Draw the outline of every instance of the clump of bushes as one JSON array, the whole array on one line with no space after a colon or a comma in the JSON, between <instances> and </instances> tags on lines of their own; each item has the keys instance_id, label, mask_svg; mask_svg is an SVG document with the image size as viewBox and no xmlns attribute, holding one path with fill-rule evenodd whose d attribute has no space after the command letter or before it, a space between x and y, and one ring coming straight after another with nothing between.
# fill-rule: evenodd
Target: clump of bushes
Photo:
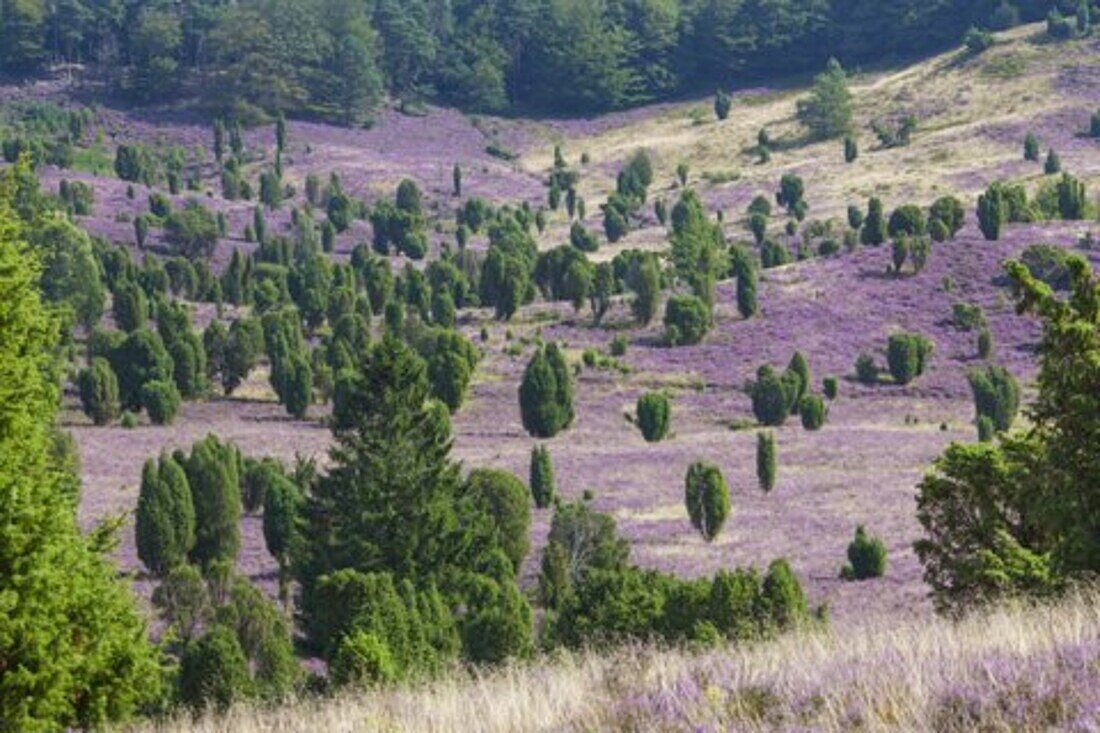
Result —
<instances>
[{"instance_id":1,"label":"clump of bushes","mask_svg":"<svg viewBox=\"0 0 1100 733\"><path fill-rule=\"evenodd\" d=\"M539 580L539 593L549 610L547 618L547 636L552 643L574 648L592 644L619 644L655 638L670 643L689 642L712 645L723 640L746 640L758 638L805 623L809 617L803 590L786 560L774 560L763 574L751 568L721 571L712 578L685 580L660 572L639 569L628 563L629 546L617 536L614 519L592 510L586 502L562 505L555 514Z\"/></svg>"}]
</instances>

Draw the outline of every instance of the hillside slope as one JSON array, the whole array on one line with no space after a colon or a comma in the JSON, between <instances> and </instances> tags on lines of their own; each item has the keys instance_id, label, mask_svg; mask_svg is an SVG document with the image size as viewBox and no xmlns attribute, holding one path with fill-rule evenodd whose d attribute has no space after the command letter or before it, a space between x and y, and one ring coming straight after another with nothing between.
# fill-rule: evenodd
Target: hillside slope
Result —
<instances>
[{"instance_id":1,"label":"hillside slope","mask_svg":"<svg viewBox=\"0 0 1100 733\"><path fill-rule=\"evenodd\" d=\"M831 605L839 627L870 616L927 617L931 612L915 555L914 485L946 444L975 436L966 371L977 364L975 334L951 326L952 307L961 301L982 306L997 344L997 359L1025 383L1033 373L1037 324L1015 314L999 279L1000 263L1038 241L1072 248L1088 223L1013 226L1001 243L988 243L978 233L973 214L974 193L1000 175L1038 182L1042 166L1022 161L1023 136L1030 129L1062 155L1064 167L1094 184L1100 179L1098 142L1078 137L1100 96L1100 41L1047 44L1038 25L1003 35L997 46L976 59L953 52L902 70L859 74L855 86L863 152L856 164L844 165L839 142L803 144L792 116L799 89L739 94L728 122L693 122L691 111L710 102L645 109L588 121L470 120L453 111L433 110L423 119L386 112L372 130L350 130L293 121L284 167L300 205L305 176L339 174L348 192L371 202L390 195L397 180L413 176L426 192L435 251L453 236L451 167L457 160L466 171L466 193L499 202L543 201L553 142L561 142L570 162L590 156L580 170L590 229L600 226L599 205L624 159L640 146L652 150L656 164L655 196L675 200L674 170L682 159L691 165L691 180L713 209L724 211L728 237L743 238L743 208L758 192L771 196L782 172L795 171L805 177L811 218L842 217L847 205L882 195L888 210L903 203L929 204L936 195L955 191L966 201L968 223L955 241L936 246L924 272L899 278L887 274L889 248L869 248L767 271L760 282L761 316L745 322L737 314L729 284L720 286L716 328L699 346L668 349L659 345L659 325L632 331L625 302L617 304L603 329L563 304L533 304L505 325L482 309L463 313L459 328L478 342L482 327L489 333L470 399L455 419L456 453L469 467L496 466L526 477L532 440L521 427L515 391L535 334L564 341L575 363L585 348L605 349L620 332L630 341L622 372L584 369L578 381L576 426L548 443L564 499L594 491L596 508L614 514L641 564L693 575L788 555L814 602ZM293 421L275 401L261 367L234 398L187 403L173 428L90 427L69 395L69 425L80 445L85 484L82 517L87 521L134 508L142 463L165 449L183 448L212 431L252 455L324 457L330 438L319 409L311 421ZM797 349L807 356L817 385L825 374L840 377L840 395L822 432L806 432L792 422L778 430L780 480L770 496L756 489L753 430L743 429L752 412L742 387L765 361L782 368ZM858 385L851 368L860 352L881 356L888 335L896 327L919 331L937 344L928 375L908 387ZM719 465L732 486L734 512L720 540L706 543L692 529L683 506L683 477L689 463L702 459ZM209 131L163 111L125 112L101 108L97 113L110 145L129 140L200 146ZM133 248L130 216L145 209L145 190L131 200L117 178L84 173L97 187L97 209L83 222L92 230ZM836 577L857 523L882 536L890 549L890 571L880 582L846 583ZM664 388L674 397L672 440L650 446L624 417L641 392ZM231 235L220 242L216 261L225 262L234 248L250 249L242 234L253 204L220 199L212 165L204 180L209 204L229 214ZM273 588L276 566L264 548L260 518L248 516L239 566L255 580ZM911 146L877 151L865 127L871 120L913 112L920 120ZM629 247L664 249L667 234L652 218L616 246L602 245L597 260ZM757 165L749 148L764 125L777 143L770 164ZM544 250L567 242L568 222L559 211L538 244ZM537 511L527 578L535 572L550 517ZM359 222L335 246L338 260L370 236L369 223ZM271 127L249 131L246 144L263 157L272 153ZM138 569L131 532L125 532L120 554L125 570ZM511 164L485 152L493 141L521 156ZM289 205L269 217L273 231L289 231ZM73 174L47 169L47 187ZM198 307L200 326L215 316L213 306Z\"/></svg>"}]
</instances>

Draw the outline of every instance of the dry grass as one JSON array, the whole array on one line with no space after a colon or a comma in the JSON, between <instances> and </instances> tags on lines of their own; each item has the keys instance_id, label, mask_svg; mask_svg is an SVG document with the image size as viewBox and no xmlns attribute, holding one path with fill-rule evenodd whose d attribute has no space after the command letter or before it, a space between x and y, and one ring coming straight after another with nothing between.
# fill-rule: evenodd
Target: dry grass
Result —
<instances>
[{"instance_id":1,"label":"dry grass","mask_svg":"<svg viewBox=\"0 0 1100 733\"><path fill-rule=\"evenodd\" d=\"M840 634L807 632L752 646L698 654L641 648L565 657L481 674L463 674L420 688L370 691L330 700L309 701L274 709L237 708L224 717L174 721L135 729L135 733L254 733L259 731L348 733L363 731L444 731L641 730L852 730L1021 730L1063 729L1096 721L1096 671L1100 662L1100 596L1090 592L1049 607L1009 607L955 623L943 619L900 627L877 625ZM1065 663L1066 658L1085 659L1085 675ZM961 717L952 701L964 703L967 714ZM1012 710L1001 709L1004 699L1012 699Z\"/></svg>"}]
</instances>

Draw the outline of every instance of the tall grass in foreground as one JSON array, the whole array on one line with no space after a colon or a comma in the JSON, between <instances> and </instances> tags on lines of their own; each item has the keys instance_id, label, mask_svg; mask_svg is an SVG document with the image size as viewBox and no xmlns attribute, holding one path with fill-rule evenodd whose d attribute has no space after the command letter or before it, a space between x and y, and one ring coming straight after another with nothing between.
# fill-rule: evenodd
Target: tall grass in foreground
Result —
<instances>
[{"instance_id":1,"label":"tall grass in foreground","mask_svg":"<svg viewBox=\"0 0 1100 733\"><path fill-rule=\"evenodd\" d=\"M178 720L137 729L162 733L252 733L260 731L341 733L355 731L675 731L852 730L961 731L1100 730L1100 593L1089 591L1052 606L1002 608L955 623L941 619L895 627L879 625L839 632L795 634L759 645L694 654L687 650L623 649L607 654L588 653L449 679L418 688L370 691L333 699L305 701L279 708L237 708L224 717Z\"/></svg>"}]
</instances>

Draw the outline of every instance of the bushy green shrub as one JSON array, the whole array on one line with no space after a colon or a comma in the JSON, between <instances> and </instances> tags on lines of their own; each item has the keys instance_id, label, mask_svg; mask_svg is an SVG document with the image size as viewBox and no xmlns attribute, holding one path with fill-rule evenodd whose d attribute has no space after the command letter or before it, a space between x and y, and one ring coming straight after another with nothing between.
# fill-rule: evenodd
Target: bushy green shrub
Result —
<instances>
[{"instance_id":1,"label":"bushy green shrub","mask_svg":"<svg viewBox=\"0 0 1100 733\"><path fill-rule=\"evenodd\" d=\"M190 489L184 471L171 456L162 455L159 461L147 460L144 466L135 516L135 534L138 557L152 574L162 576L185 562L195 540L195 516Z\"/></svg>"},{"instance_id":2,"label":"bushy green shrub","mask_svg":"<svg viewBox=\"0 0 1100 733\"><path fill-rule=\"evenodd\" d=\"M742 318L749 319L758 312L757 293L757 274L754 265L745 257L738 259L734 274L737 278L736 295L738 310Z\"/></svg>"},{"instance_id":3,"label":"bushy green shrub","mask_svg":"<svg viewBox=\"0 0 1100 733\"><path fill-rule=\"evenodd\" d=\"M550 506L556 494L556 490L551 460L548 451L544 446L536 445L531 451L529 482L532 497L537 508L543 509Z\"/></svg>"},{"instance_id":4,"label":"bushy green shrub","mask_svg":"<svg viewBox=\"0 0 1100 733\"><path fill-rule=\"evenodd\" d=\"M750 387L750 396L755 417L762 425L777 426L784 424L792 411L792 405L797 405L798 397L802 390L802 380L796 373L789 371L780 376L767 364L758 369L756 379Z\"/></svg>"},{"instance_id":5,"label":"bushy green shrub","mask_svg":"<svg viewBox=\"0 0 1100 733\"><path fill-rule=\"evenodd\" d=\"M397 670L389 647L375 634L362 631L354 631L340 641L330 667L330 671L333 683L340 688L350 685L364 686L393 683L398 677Z\"/></svg>"},{"instance_id":6,"label":"bushy green shrub","mask_svg":"<svg viewBox=\"0 0 1100 733\"><path fill-rule=\"evenodd\" d=\"M803 427L807 430L814 431L821 429L825 422L827 410L823 399L817 395L807 394L802 399L800 405L800 414Z\"/></svg>"},{"instance_id":7,"label":"bushy green shrub","mask_svg":"<svg viewBox=\"0 0 1100 733\"><path fill-rule=\"evenodd\" d=\"M862 580L881 577L885 574L887 563L887 550L884 544L879 538L869 535L861 524L856 530L854 540L849 544L847 552L848 563L841 571L842 577L849 580Z\"/></svg>"},{"instance_id":8,"label":"bushy green shrub","mask_svg":"<svg viewBox=\"0 0 1100 733\"><path fill-rule=\"evenodd\" d=\"M976 424L978 435L978 439L980 443L992 443L997 431L992 419L983 415L976 420Z\"/></svg>"},{"instance_id":9,"label":"bushy green shrub","mask_svg":"<svg viewBox=\"0 0 1100 733\"><path fill-rule=\"evenodd\" d=\"M118 380L106 359L98 357L92 359L88 367L80 371L77 381L83 410L95 425L105 425L118 418L120 409Z\"/></svg>"},{"instance_id":10,"label":"bushy green shrub","mask_svg":"<svg viewBox=\"0 0 1100 733\"><path fill-rule=\"evenodd\" d=\"M762 431L757 434L756 461L756 469L758 481L761 489L766 492L770 492L774 488L777 472L777 454L775 438L773 433L769 431Z\"/></svg>"},{"instance_id":11,"label":"bushy green shrub","mask_svg":"<svg viewBox=\"0 0 1100 733\"><path fill-rule=\"evenodd\" d=\"M231 630L219 625L210 630L201 638L188 644L184 649L180 663L179 680L179 693L181 702L196 710L211 708L222 711L250 694L251 682L246 658L237 637Z\"/></svg>"},{"instance_id":12,"label":"bushy green shrub","mask_svg":"<svg viewBox=\"0 0 1100 733\"><path fill-rule=\"evenodd\" d=\"M731 98L724 90L720 89L715 94L714 106L715 114L718 120L725 120L728 118L732 104Z\"/></svg>"},{"instance_id":13,"label":"bushy green shrub","mask_svg":"<svg viewBox=\"0 0 1100 733\"><path fill-rule=\"evenodd\" d=\"M149 317L148 302L144 291L135 282L127 281L122 283L115 289L112 306L112 312L116 325L123 331L132 332L144 327L147 323Z\"/></svg>"},{"instance_id":14,"label":"bushy green shrub","mask_svg":"<svg viewBox=\"0 0 1100 733\"><path fill-rule=\"evenodd\" d=\"M693 527L708 541L713 541L719 534L730 512L729 489L718 467L701 462L696 462L690 466L685 479L685 504Z\"/></svg>"},{"instance_id":15,"label":"bushy green shrub","mask_svg":"<svg viewBox=\"0 0 1100 733\"><path fill-rule=\"evenodd\" d=\"M864 384L871 385L878 383L880 370L874 358L870 354L863 353L858 356L855 363L855 370L858 381Z\"/></svg>"},{"instance_id":16,"label":"bushy green shrub","mask_svg":"<svg viewBox=\"0 0 1100 733\"><path fill-rule=\"evenodd\" d=\"M994 349L994 343L992 334L988 328L984 328L978 333L977 344L977 349L979 358L984 359L990 358Z\"/></svg>"},{"instance_id":17,"label":"bushy green shrub","mask_svg":"<svg viewBox=\"0 0 1100 733\"><path fill-rule=\"evenodd\" d=\"M980 229L987 240L992 241L998 240L1004 226L1009 219L1009 209L1003 186L998 182L994 182L984 193L979 196L977 212Z\"/></svg>"},{"instance_id":18,"label":"bushy green shrub","mask_svg":"<svg viewBox=\"0 0 1100 733\"><path fill-rule=\"evenodd\" d=\"M967 31L964 37L964 44L969 52L974 55L978 55L992 47L994 44L994 35L988 31L972 26Z\"/></svg>"},{"instance_id":19,"label":"bushy green shrub","mask_svg":"<svg viewBox=\"0 0 1100 733\"><path fill-rule=\"evenodd\" d=\"M1044 173L1047 175L1054 175L1060 173L1062 170L1062 166L1060 156L1052 149L1049 151L1044 163Z\"/></svg>"},{"instance_id":20,"label":"bushy green shrub","mask_svg":"<svg viewBox=\"0 0 1100 733\"><path fill-rule=\"evenodd\" d=\"M1059 246L1046 244L1036 244L1028 247L1020 256L1020 260L1034 278L1046 284L1056 291L1068 290L1071 283L1071 277L1069 265L1070 254Z\"/></svg>"},{"instance_id":21,"label":"bushy green shrub","mask_svg":"<svg viewBox=\"0 0 1100 733\"><path fill-rule=\"evenodd\" d=\"M896 208L889 219L887 231L890 237L896 238L902 235L917 236L925 233L927 225L923 211L918 206L910 204Z\"/></svg>"},{"instance_id":22,"label":"bushy green shrub","mask_svg":"<svg viewBox=\"0 0 1100 733\"><path fill-rule=\"evenodd\" d=\"M525 370L519 391L521 415L525 429L533 436L545 438L553 437L572 424L574 414L572 398L572 378L564 357L556 345L551 343L538 349L532 357Z\"/></svg>"},{"instance_id":23,"label":"bushy green shrub","mask_svg":"<svg viewBox=\"0 0 1100 733\"><path fill-rule=\"evenodd\" d=\"M699 343L709 330L711 323L710 312L703 300L693 295L674 295L667 300L664 320L666 341L670 346L691 345Z\"/></svg>"},{"instance_id":24,"label":"bushy green shrub","mask_svg":"<svg viewBox=\"0 0 1100 733\"><path fill-rule=\"evenodd\" d=\"M997 431L1004 432L1010 429L1019 408L1020 396L1019 387L1015 379L1004 367L991 365L981 369L973 369L968 376L978 416L989 418Z\"/></svg>"},{"instance_id":25,"label":"bushy green shrub","mask_svg":"<svg viewBox=\"0 0 1100 733\"><path fill-rule=\"evenodd\" d=\"M239 475L240 455L234 446L220 442L213 434L194 444L190 454L182 463L191 490L196 520L196 540L189 558L205 568L218 561L233 561L240 545L240 519L242 507Z\"/></svg>"},{"instance_id":26,"label":"bushy green shrub","mask_svg":"<svg viewBox=\"0 0 1100 733\"><path fill-rule=\"evenodd\" d=\"M870 198L867 215L864 219L861 234L861 243L870 246L878 246L885 242L887 237L887 223L884 215L883 202L877 198Z\"/></svg>"},{"instance_id":27,"label":"bushy green shrub","mask_svg":"<svg viewBox=\"0 0 1100 733\"><path fill-rule=\"evenodd\" d=\"M830 400L835 400L838 395L838 381L836 377L832 376L826 376L823 380L823 392L826 398Z\"/></svg>"},{"instance_id":28,"label":"bushy green shrub","mask_svg":"<svg viewBox=\"0 0 1100 733\"><path fill-rule=\"evenodd\" d=\"M857 140L852 136L850 135L845 137L844 142L844 154L845 162L852 163L858 159L859 151Z\"/></svg>"},{"instance_id":29,"label":"bushy green shrub","mask_svg":"<svg viewBox=\"0 0 1100 733\"><path fill-rule=\"evenodd\" d=\"M1040 145L1038 140L1034 134L1030 132L1025 136L1024 149L1024 160L1032 162L1038 162L1040 155Z\"/></svg>"},{"instance_id":30,"label":"bushy green shrub","mask_svg":"<svg viewBox=\"0 0 1100 733\"><path fill-rule=\"evenodd\" d=\"M199 202L193 199L187 202L182 210L171 213L165 221L165 235L168 242L178 254L192 260L211 257L218 240L218 229L215 216Z\"/></svg>"},{"instance_id":31,"label":"bushy green shrub","mask_svg":"<svg viewBox=\"0 0 1100 733\"><path fill-rule=\"evenodd\" d=\"M141 404L145 408L151 422L155 425L170 425L178 412L181 402L181 396L175 384L169 381L149 381L142 385L141 392Z\"/></svg>"},{"instance_id":32,"label":"bushy green shrub","mask_svg":"<svg viewBox=\"0 0 1100 733\"><path fill-rule=\"evenodd\" d=\"M787 265L793 260L788 249L774 240L767 237L761 244L760 254L761 266L764 270Z\"/></svg>"},{"instance_id":33,"label":"bushy green shrub","mask_svg":"<svg viewBox=\"0 0 1100 733\"><path fill-rule=\"evenodd\" d=\"M480 468L472 471L466 480L463 491L465 497L474 501L491 521L500 546L511 562L513 569L517 573L530 548L529 536L531 520L530 501L528 489L515 475L501 470Z\"/></svg>"},{"instance_id":34,"label":"bushy green shrub","mask_svg":"<svg viewBox=\"0 0 1100 733\"><path fill-rule=\"evenodd\" d=\"M852 126L852 97L847 85L847 76L837 59L829 59L824 71L816 77L809 97L798 102L797 109L797 116L800 122L806 126L812 136L818 139L830 139L848 133Z\"/></svg>"},{"instance_id":35,"label":"bushy green shrub","mask_svg":"<svg viewBox=\"0 0 1100 733\"><path fill-rule=\"evenodd\" d=\"M889 370L895 382L904 386L923 374L928 360L933 350L933 344L922 335L902 332L896 332L889 337L887 351L887 359Z\"/></svg>"},{"instance_id":36,"label":"bushy green shrub","mask_svg":"<svg viewBox=\"0 0 1100 733\"><path fill-rule=\"evenodd\" d=\"M652 392L643 395L638 399L636 409L637 423L646 442L658 442L666 437L669 429L671 412L670 401L664 393Z\"/></svg>"},{"instance_id":37,"label":"bushy green shrub","mask_svg":"<svg viewBox=\"0 0 1100 733\"><path fill-rule=\"evenodd\" d=\"M947 233L946 237L936 241L943 241L947 238L953 238L961 230L965 223L965 210L962 202L954 196L942 196L933 203L929 211L929 231L937 221Z\"/></svg>"}]
</instances>

